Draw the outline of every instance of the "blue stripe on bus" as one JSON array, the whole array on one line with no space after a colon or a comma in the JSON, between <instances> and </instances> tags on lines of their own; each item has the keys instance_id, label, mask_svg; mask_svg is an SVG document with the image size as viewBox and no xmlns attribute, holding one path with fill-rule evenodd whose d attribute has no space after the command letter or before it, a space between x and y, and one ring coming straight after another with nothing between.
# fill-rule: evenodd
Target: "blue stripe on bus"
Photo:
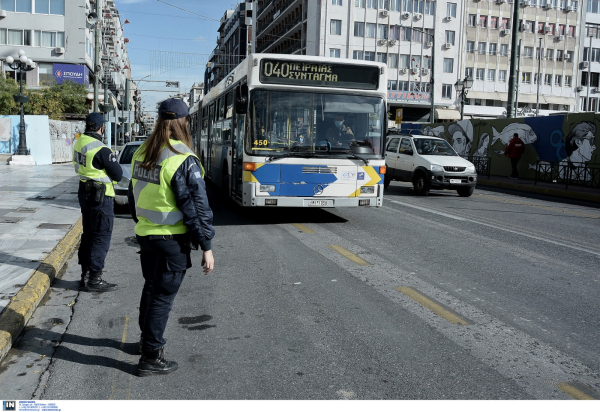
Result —
<instances>
[{"instance_id":1,"label":"blue stripe on bus","mask_svg":"<svg viewBox=\"0 0 600 412\"><path fill-rule=\"evenodd\" d=\"M287 183L293 183L297 184L302 183L327 185L333 183L337 180L336 174L326 173L322 174L316 173L303 173L303 168L307 165L273 164L265 164L258 168L253 174L260 184L269 184L282 182ZM323 168L328 166L320 165L310 165L310 167L319 167Z\"/></svg>"},{"instance_id":2,"label":"blue stripe on bus","mask_svg":"<svg viewBox=\"0 0 600 412\"><path fill-rule=\"evenodd\" d=\"M308 197L314 197L315 195L314 190L316 185L312 184L302 184L286 183L282 183L279 188L279 196L285 196ZM324 190L329 184L321 184Z\"/></svg>"}]
</instances>

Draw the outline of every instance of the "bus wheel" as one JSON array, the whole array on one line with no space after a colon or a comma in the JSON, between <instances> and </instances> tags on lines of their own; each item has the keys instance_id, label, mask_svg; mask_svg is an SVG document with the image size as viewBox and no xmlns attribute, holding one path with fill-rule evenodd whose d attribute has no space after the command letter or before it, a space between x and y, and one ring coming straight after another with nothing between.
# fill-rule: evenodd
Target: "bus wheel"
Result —
<instances>
[{"instance_id":1,"label":"bus wheel","mask_svg":"<svg viewBox=\"0 0 600 412\"><path fill-rule=\"evenodd\" d=\"M385 176L384 174L384 188L388 188L391 182L391 178L386 174Z\"/></svg>"}]
</instances>

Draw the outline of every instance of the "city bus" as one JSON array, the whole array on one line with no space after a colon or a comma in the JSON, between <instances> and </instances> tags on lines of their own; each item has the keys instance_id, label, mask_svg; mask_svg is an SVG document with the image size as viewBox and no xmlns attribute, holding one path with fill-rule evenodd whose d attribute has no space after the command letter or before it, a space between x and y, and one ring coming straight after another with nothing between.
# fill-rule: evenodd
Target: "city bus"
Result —
<instances>
[{"instance_id":1,"label":"city bus","mask_svg":"<svg viewBox=\"0 0 600 412\"><path fill-rule=\"evenodd\" d=\"M251 54L205 96L197 110L195 129L200 136L196 149L206 172L206 178L221 188L228 197L244 207L323 207L382 206L385 160L383 155L387 121L387 87L386 66L381 63L309 56L270 54Z\"/></svg>"}]
</instances>

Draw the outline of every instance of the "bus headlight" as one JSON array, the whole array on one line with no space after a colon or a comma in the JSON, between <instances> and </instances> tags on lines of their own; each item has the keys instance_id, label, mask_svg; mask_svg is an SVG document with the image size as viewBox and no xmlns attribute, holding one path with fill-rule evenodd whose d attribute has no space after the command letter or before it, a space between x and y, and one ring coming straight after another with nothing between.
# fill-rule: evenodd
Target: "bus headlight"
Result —
<instances>
[{"instance_id":1,"label":"bus headlight","mask_svg":"<svg viewBox=\"0 0 600 412\"><path fill-rule=\"evenodd\" d=\"M275 185L260 185L260 192L275 192L276 190L276 189Z\"/></svg>"},{"instance_id":2,"label":"bus headlight","mask_svg":"<svg viewBox=\"0 0 600 412\"><path fill-rule=\"evenodd\" d=\"M362 186L360 190L361 194L374 194L375 192L375 187L373 186Z\"/></svg>"}]
</instances>

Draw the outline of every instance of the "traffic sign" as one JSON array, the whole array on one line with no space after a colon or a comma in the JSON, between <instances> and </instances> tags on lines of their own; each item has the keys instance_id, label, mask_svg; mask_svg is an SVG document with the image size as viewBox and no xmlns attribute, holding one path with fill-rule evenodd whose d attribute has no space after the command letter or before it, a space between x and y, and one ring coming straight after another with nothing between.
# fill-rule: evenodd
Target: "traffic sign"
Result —
<instances>
[{"instance_id":1,"label":"traffic sign","mask_svg":"<svg viewBox=\"0 0 600 412\"><path fill-rule=\"evenodd\" d=\"M135 117L135 111L123 111L117 110L117 115L111 114L109 115L108 120L110 122L121 122L121 118L126 118L125 122L128 123L134 123Z\"/></svg>"},{"instance_id":2,"label":"traffic sign","mask_svg":"<svg viewBox=\"0 0 600 412\"><path fill-rule=\"evenodd\" d=\"M396 108L396 113L395 124L401 124L402 122L403 113L403 109L402 108L398 108L397 110Z\"/></svg>"},{"instance_id":3,"label":"traffic sign","mask_svg":"<svg viewBox=\"0 0 600 412\"><path fill-rule=\"evenodd\" d=\"M179 81L166 81L166 87L177 88L181 87Z\"/></svg>"}]
</instances>

